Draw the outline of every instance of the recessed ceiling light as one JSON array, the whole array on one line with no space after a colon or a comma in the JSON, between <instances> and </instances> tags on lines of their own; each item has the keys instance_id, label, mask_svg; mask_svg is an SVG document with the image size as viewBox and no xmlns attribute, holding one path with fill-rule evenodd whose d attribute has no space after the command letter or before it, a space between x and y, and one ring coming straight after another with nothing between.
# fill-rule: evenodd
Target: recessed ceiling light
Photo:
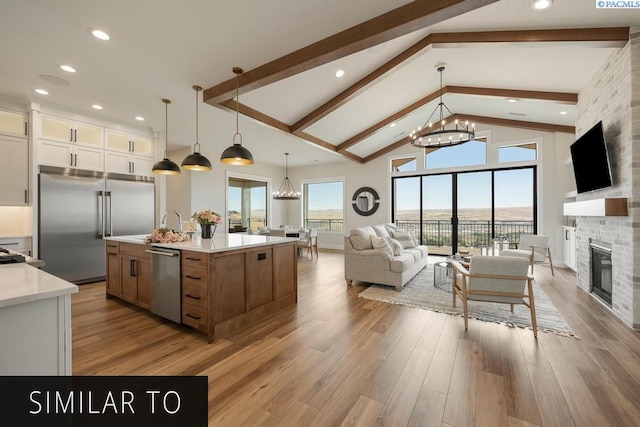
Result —
<instances>
[{"instance_id":1,"label":"recessed ceiling light","mask_svg":"<svg viewBox=\"0 0 640 427\"><path fill-rule=\"evenodd\" d=\"M396 126L396 123L394 122L389 125L391 128L392 128Z\"/></svg>"},{"instance_id":2,"label":"recessed ceiling light","mask_svg":"<svg viewBox=\"0 0 640 427\"><path fill-rule=\"evenodd\" d=\"M135 119L139 121L143 121L145 120L144 117L140 116L136 116Z\"/></svg>"},{"instance_id":3,"label":"recessed ceiling light","mask_svg":"<svg viewBox=\"0 0 640 427\"><path fill-rule=\"evenodd\" d=\"M93 104L92 107L93 108L97 110L101 110L104 108L101 105L97 104Z\"/></svg>"},{"instance_id":4,"label":"recessed ceiling light","mask_svg":"<svg viewBox=\"0 0 640 427\"><path fill-rule=\"evenodd\" d=\"M516 103L518 101L515 99L508 99L508 102L512 103Z\"/></svg>"},{"instance_id":5,"label":"recessed ceiling light","mask_svg":"<svg viewBox=\"0 0 640 427\"><path fill-rule=\"evenodd\" d=\"M42 95L47 95L49 94L48 91L47 91L43 89L35 89L35 92Z\"/></svg>"},{"instance_id":6,"label":"recessed ceiling light","mask_svg":"<svg viewBox=\"0 0 640 427\"><path fill-rule=\"evenodd\" d=\"M532 4L532 8L536 10L543 10L549 8L552 4L552 0L534 0Z\"/></svg>"},{"instance_id":7,"label":"recessed ceiling light","mask_svg":"<svg viewBox=\"0 0 640 427\"><path fill-rule=\"evenodd\" d=\"M65 71L72 73L75 73L76 71L77 70L73 67L69 65L61 65L60 68Z\"/></svg>"},{"instance_id":8,"label":"recessed ceiling light","mask_svg":"<svg viewBox=\"0 0 640 427\"><path fill-rule=\"evenodd\" d=\"M560 114L562 115L566 115L569 113L566 111L561 111Z\"/></svg>"},{"instance_id":9,"label":"recessed ceiling light","mask_svg":"<svg viewBox=\"0 0 640 427\"><path fill-rule=\"evenodd\" d=\"M92 34L97 38L101 40L105 40L105 41L110 39L110 36L105 32L101 30L94 29L93 31L92 29Z\"/></svg>"},{"instance_id":10,"label":"recessed ceiling light","mask_svg":"<svg viewBox=\"0 0 640 427\"><path fill-rule=\"evenodd\" d=\"M335 72L335 76L338 78L342 78L340 77L344 76L345 72L344 70L340 69Z\"/></svg>"}]
</instances>

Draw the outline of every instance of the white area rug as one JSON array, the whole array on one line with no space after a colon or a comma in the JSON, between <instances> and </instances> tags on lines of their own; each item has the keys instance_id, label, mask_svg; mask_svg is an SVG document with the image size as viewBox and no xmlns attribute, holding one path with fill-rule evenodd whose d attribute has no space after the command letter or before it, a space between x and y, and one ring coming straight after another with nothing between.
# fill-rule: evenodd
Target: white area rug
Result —
<instances>
[{"instance_id":1,"label":"white area rug","mask_svg":"<svg viewBox=\"0 0 640 427\"><path fill-rule=\"evenodd\" d=\"M362 298L423 309L443 313L462 316L462 302L458 297L455 308L452 304L452 295L449 291L434 287L434 263L442 260L430 258L429 264L412 279L399 291L392 287L374 284L359 294ZM506 304L486 303L474 301L469 301L468 306L469 318L503 324L513 327L532 329L529 309L522 304L514 306L514 313L510 313L510 306ZM558 335L575 337L573 331L542 289L534 281L533 285L536 314L539 331L553 333Z\"/></svg>"}]
</instances>

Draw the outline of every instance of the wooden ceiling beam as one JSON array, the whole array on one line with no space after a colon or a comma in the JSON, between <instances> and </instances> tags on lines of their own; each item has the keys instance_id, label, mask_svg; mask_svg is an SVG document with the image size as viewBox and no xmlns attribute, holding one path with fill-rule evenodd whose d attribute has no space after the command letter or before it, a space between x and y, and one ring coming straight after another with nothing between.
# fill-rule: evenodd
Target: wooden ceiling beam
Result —
<instances>
[{"instance_id":1,"label":"wooden ceiling beam","mask_svg":"<svg viewBox=\"0 0 640 427\"><path fill-rule=\"evenodd\" d=\"M245 93L360 51L463 14L489 4L498 0L416 0L317 42L300 49L240 75L238 79L240 93ZM233 97L236 87L236 77L204 90L203 97L204 102L214 105Z\"/></svg>"},{"instance_id":2,"label":"wooden ceiling beam","mask_svg":"<svg viewBox=\"0 0 640 427\"><path fill-rule=\"evenodd\" d=\"M448 118L455 119L463 119L471 122L502 126L536 130L548 132L555 132L575 134L575 127L571 126L525 121L499 118L464 114L454 114Z\"/></svg>"},{"instance_id":3,"label":"wooden ceiling beam","mask_svg":"<svg viewBox=\"0 0 640 427\"><path fill-rule=\"evenodd\" d=\"M364 163L367 163L391 152L398 148L401 148L402 146L410 144L410 137L405 137L369 155L364 158Z\"/></svg>"},{"instance_id":4,"label":"wooden ceiling beam","mask_svg":"<svg viewBox=\"0 0 640 427\"><path fill-rule=\"evenodd\" d=\"M564 29L524 30L498 31L460 32L444 33L437 33L431 34L434 47L456 44L503 43L593 43L597 46L604 47L622 47L629 41L629 27L612 27L610 28L586 28Z\"/></svg>"}]
</instances>

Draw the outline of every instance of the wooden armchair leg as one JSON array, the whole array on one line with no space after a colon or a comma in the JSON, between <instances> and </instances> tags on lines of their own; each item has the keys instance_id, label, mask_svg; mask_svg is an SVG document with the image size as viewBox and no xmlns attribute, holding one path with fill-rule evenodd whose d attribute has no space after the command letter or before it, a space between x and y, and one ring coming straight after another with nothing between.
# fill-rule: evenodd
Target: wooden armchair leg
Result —
<instances>
[{"instance_id":1,"label":"wooden armchair leg","mask_svg":"<svg viewBox=\"0 0 640 427\"><path fill-rule=\"evenodd\" d=\"M514 312L514 304L510 304L510 310L513 315Z\"/></svg>"},{"instance_id":2,"label":"wooden armchair leg","mask_svg":"<svg viewBox=\"0 0 640 427\"><path fill-rule=\"evenodd\" d=\"M547 248L549 260L552 276L554 276L554 273L552 259L551 255L550 248Z\"/></svg>"},{"instance_id":3,"label":"wooden armchair leg","mask_svg":"<svg viewBox=\"0 0 640 427\"><path fill-rule=\"evenodd\" d=\"M537 340L537 322L535 308L534 298L532 285L532 281L528 280L529 303L529 306L531 315L533 331L534 336Z\"/></svg>"}]
</instances>

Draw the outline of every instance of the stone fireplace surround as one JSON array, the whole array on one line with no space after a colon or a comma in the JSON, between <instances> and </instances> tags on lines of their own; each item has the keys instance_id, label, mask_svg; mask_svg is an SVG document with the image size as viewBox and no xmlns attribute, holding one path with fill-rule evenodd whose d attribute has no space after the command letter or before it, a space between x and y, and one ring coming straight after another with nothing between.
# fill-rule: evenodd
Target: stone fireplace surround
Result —
<instances>
[{"instance_id":1,"label":"stone fireplace surround","mask_svg":"<svg viewBox=\"0 0 640 427\"><path fill-rule=\"evenodd\" d=\"M612 312L629 326L640 329L640 222L634 219L640 212L640 27L631 27L630 32L630 41L624 48L614 51L607 61L584 90L580 92L576 109L576 138L602 119L608 149L613 183L612 187L576 195L576 202L600 198L628 198L628 216L578 217L576 221L577 285L589 293L591 284L590 279L591 270L589 241L610 242L612 249Z\"/></svg>"}]
</instances>

